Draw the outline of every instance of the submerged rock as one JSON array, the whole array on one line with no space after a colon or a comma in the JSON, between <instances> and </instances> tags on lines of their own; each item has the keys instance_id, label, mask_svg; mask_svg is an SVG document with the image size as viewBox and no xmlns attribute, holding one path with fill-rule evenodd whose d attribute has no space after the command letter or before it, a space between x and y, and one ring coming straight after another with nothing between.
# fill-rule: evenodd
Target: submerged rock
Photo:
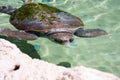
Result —
<instances>
[{"instance_id":1,"label":"submerged rock","mask_svg":"<svg viewBox=\"0 0 120 80\"><path fill-rule=\"evenodd\" d=\"M4 40L5 39L0 39L0 80L120 80L120 78L117 77L112 74L93 69L92 68L88 68L83 66L79 66L74 68L67 68L55 65L41 60L35 59L33 59L27 55L23 53L13 44L8 41Z\"/></svg>"}]
</instances>

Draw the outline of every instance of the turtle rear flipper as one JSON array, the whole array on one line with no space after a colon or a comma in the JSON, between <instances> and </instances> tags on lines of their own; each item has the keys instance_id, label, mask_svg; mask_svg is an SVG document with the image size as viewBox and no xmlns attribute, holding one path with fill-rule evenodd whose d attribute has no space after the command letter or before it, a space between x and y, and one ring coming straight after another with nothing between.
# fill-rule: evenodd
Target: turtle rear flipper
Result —
<instances>
[{"instance_id":1,"label":"turtle rear flipper","mask_svg":"<svg viewBox=\"0 0 120 80\"><path fill-rule=\"evenodd\" d=\"M17 9L12 7L13 6L0 6L0 13L3 13L11 15L11 13L15 11Z\"/></svg>"},{"instance_id":2,"label":"turtle rear flipper","mask_svg":"<svg viewBox=\"0 0 120 80\"><path fill-rule=\"evenodd\" d=\"M95 37L105 35L107 34L107 32L101 29L88 29L84 30L80 28L81 29L76 30L74 34L77 36L82 37Z\"/></svg>"},{"instance_id":3,"label":"turtle rear flipper","mask_svg":"<svg viewBox=\"0 0 120 80\"><path fill-rule=\"evenodd\" d=\"M13 31L9 29L0 28L0 35L11 37L12 37L20 39L33 40L37 38L37 36L33 34L28 33L24 31Z\"/></svg>"}]
</instances>

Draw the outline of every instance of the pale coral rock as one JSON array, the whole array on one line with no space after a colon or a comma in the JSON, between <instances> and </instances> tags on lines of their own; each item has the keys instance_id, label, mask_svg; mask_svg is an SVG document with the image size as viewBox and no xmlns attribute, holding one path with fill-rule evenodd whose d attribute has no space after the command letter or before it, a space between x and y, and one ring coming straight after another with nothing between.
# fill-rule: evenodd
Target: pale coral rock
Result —
<instances>
[{"instance_id":1,"label":"pale coral rock","mask_svg":"<svg viewBox=\"0 0 120 80\"><path fill-rule=\"evenodd\" d=\"M23 53L13 44L8 41L4 40L5 39L0 39L0 80L120 80L120 78L117 77L112 74L104 72L90 68L87 68L83 66L79 66L74 68L67 68L55 65L41 60L35 59L33 59L27 55Z\"/></svg>"}]
</instances>

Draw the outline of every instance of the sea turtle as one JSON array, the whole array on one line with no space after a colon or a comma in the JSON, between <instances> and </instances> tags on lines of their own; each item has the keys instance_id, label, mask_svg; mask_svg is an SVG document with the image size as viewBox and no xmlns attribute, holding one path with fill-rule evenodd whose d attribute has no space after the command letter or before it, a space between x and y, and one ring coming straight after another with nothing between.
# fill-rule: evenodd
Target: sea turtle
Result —
<instances>
[{"instance_id":1,"label":"sea turtle","mask_svg":"<svg viewBox=\"0 0 120 80\"><path fill-rule=\"evenodd\" d=\"M29 39L27 40L35 39L39 36L47 37L47 38L51 39L51 40L61 44L68 44L74 40L73 35L75 35L79 37L94 37L103 35L107 34L107 32L103 30L99 29L88 29L84 30L83 27L84 25L82 21L77 17L73 15L62 10L58 9L54 7L49 6L45 4L39 3L33 3L32 0L24 0L25 4L19 8L18 9L14 8L11 6L0 6L0 11L1 13L5 13L10 15L10 23L15 26L18 30L19 31L13 31L9 29L0 28L0 34L3 35L14 37L22 39Z\"/></svg>"}]
</instances>

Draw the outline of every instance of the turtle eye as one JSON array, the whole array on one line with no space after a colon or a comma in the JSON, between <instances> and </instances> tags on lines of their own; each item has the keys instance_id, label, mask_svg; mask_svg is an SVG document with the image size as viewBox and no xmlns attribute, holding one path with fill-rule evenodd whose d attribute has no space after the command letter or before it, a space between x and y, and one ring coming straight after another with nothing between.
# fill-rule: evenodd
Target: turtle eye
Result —
<instances>
[{"instance_id":1,"label":"turtle eye","mask_svg":"<svg viewBox=\"0 0 120 80\"><path fill-rule=\"evenodd\" d=\"M74 39L72 38L68 40L71 42L73 42Z\"/></svg>"},{"instance_id":2,"label":"turtle eye","mask_svg":"<svg viewBox=\"0 0 120 80\"><path fill-rule=\"evenodd\" d=\"M55 42L61 43L64 42L60 39L54 39Z\"/></svg>"}]
</instances>

